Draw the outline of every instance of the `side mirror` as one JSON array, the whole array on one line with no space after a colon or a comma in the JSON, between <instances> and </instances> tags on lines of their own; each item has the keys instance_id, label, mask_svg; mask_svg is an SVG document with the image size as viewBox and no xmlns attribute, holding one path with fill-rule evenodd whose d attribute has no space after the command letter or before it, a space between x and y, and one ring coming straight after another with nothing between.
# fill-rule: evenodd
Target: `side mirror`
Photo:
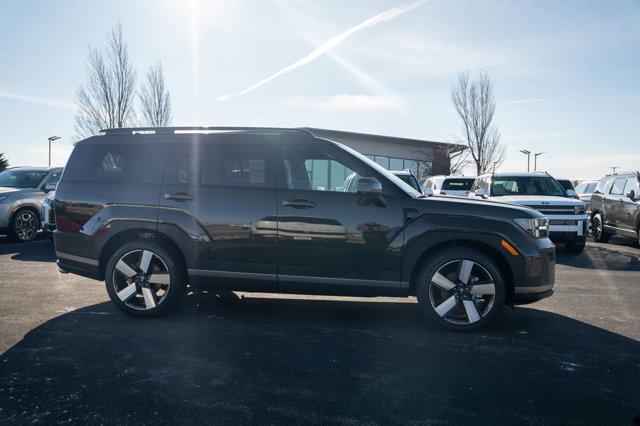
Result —
<instances>
[{"instance_id":1,"label":"side mirror","mask_svg":"<svg viewBox=\"0 0 640 426\"><path fill-rule=\"evenodd\" d=\"M433 196L434 194L434 192L432 188L424 188L422 192L423 192L423 195L428 196Z\"/></svg>"},{"instance_id":2,"label":"side mirror","mask_svg":"<svg viewBox=\"0 0 640 426\"><path fill-rule=\"evenodd\" d=\"M481 188L480 188L475 191L475 195L476 197L480 197L485 198L486 194L485 190Z\"/></svg>"},{"instance_id":3,"label":"side mirror","mask_svg":"<svg viewBox=\"0 0 640 426\"><path fill-rule=\"evenodd\" d=\"M370 177L360 177L357 184L357 192L361 194L382 194L382 187L380 182L376 178Z\"/></svg>"},{"instance_id":4,"label":"side mirror","mask_svg":"<svg viewBox=\"0 0 640 426\"><path fill-rule=\"evenodd\" d=\"M55 191L56 187L56 184L55 184L48 183L43 186L43 190L48 193L48 192Z\"/></svg>"},{"instance_id":5,"label":"side mirror","mask_svg":"<svg viewBox=\"0 0 640 426\"><path fill-rule=\"evenodd\" d=\"M576 197L576 193L575 190L571 189L565 190L568 197L574 198Z\"/></svg>"},{"instance_id":6,"label":"side mirror","mask_svg":"<svg viewBox=\"0 0 640 426\"><path fill-rule=\"evenodd\" d=\"M631 190L628 194L627 192L627 197L633 201L635 201L636 197L635 191L633 190Z\"/></svg>"}]
</instances>

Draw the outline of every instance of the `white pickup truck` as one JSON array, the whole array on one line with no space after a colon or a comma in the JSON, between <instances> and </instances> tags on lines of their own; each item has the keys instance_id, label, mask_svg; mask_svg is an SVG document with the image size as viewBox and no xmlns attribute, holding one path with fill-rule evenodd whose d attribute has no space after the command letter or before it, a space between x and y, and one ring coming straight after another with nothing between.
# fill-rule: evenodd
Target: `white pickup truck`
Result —
<instances>
[{"instance_id":1,"label":"white pickup truck","mask_svg":"<svg viewBox=\"0 0 640 426\"><path fill-rule=\"evenodd\" d=\"M555 242L564 243L566 249L571 252L578 253L584 249L587 233L587 222L586 207L583 202L571 197L576 194L572 191L567 191L551 176L544 172L510 173L504 172L477 176L468 197L479 197L492 201L501 202L529 207L542 213L549 218L549 230L550 238Z\"/></svg>"}]
</instances>

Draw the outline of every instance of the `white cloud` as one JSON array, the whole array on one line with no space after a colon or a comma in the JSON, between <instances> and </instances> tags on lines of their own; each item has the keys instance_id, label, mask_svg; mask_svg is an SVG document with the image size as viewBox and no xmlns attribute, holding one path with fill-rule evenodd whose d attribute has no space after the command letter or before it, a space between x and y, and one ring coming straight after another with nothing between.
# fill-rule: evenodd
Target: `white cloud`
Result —
<instances>
[{"instance_id":1,"label":"white cloud","mask_svg":"<svg viewBox=\"0 0 640 426\"><path fill-rule=\"evenodd\" d=\"M321 44L308 54L289 65L279 70L268 77L258 82L239 92L234 92L214 98L218 101L226 101L246 94L256 89L280 76L307 64L324 55L353 35L359 32L395 18L423 4L427 0L419 0L412 3L396 7L376 15L345 31L338 35L333 37Z\"/></svg>"},{"instance_id":2,"label":"white cloud","mask_svg":"<svg viewBox=\"0 0 640 426\"><path fill-rule=\"evenodd\" d=\"M326 111L364 111L386 109L397 109L403 107L405 103L401 97L392 95L354 95L343 94L339 95L329 95L302 97L300 96L287 98L284 103L288 107L294 108L311 109Z\"/></svg>"},{"instance_id":3,"label":"white cloud","mask_svg":"<svg viewBox=\"0 0 640 426\"><path fill-rule=\"evenodd\" d=\"M75 107L74 103L63 100L48 98L29 96L22 95L8 92L0 91L0 98L15 100L47 106L64 109L75 110Z\"/></svg>"}]
</instances>

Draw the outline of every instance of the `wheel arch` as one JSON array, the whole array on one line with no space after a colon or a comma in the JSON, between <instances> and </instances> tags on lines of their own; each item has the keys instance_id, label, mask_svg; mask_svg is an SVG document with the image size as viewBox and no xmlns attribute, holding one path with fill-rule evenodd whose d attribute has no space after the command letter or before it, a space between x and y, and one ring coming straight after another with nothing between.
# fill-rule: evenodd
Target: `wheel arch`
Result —
<instances>
[{"instance_id":1,"label":"wheel arch","mask_svg":"<svg viewBox=\"0 0 640 426\"><path fill-rule=\"evenodd\" d=\"M131 228L117 233L110 237L102 247L98 259L98 270L101 279L104 279L106 267L111 257L120 246L132 241L151 241L160 244L168 250L174 255L177 262L184 268L186 268L186 262L182 251L177 243L169 236L161 232L144 228Z\"/></svg>"},{"instance_id":2,"label":"wheel arch","mask_svg":"<svg viewBox=\"0 0 640 426\"><path fill-rule=\"evenodd\" d=\"M416 295L417 283L420 270L425 261L439 251L455 247L473 248L489 256L496 264L502 273L505 281L506 293L506 302L512 302L514 295L514 284L515 280L513 270L506 258L500 251L489 244L478 240L459 238L440 242L429 247L422 252L413 266L411 273L409 285L409 291L410 295Z\"/></svg>"}]
</instances>

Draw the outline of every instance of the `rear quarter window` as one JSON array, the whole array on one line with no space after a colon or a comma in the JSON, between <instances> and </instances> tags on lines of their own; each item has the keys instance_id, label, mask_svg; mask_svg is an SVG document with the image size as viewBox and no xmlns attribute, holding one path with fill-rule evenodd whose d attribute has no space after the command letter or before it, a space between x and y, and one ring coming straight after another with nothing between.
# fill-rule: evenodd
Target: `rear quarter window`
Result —
<instances>
[{"instance_id":1,"label":"rear quarter window","mask_svg":"<svg viewBox=\"0 0 640 426\"><path fill-rule=\"evenodd\" d=\"M108 183L112 182L125 183L160 183L161 179L164 160L162 145L144 143L126 144L92 144L76 146L67 164L64 175L64 180Z\"/></svg>"}]
</instances>

